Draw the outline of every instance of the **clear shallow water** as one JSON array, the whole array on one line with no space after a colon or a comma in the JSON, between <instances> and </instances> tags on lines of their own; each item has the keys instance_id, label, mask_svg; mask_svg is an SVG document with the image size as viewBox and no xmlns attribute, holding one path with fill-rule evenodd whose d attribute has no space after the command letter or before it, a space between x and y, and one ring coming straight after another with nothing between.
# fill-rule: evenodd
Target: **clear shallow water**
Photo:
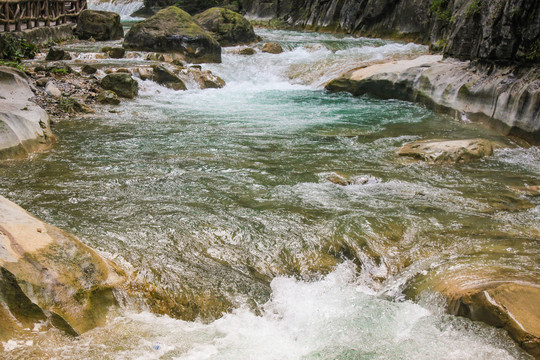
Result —
<instances>
[{"instance_id":1,"label":"clear shallow water","mask_svg":"<svg viewBox=\"0 0 540 360\"><path fill-rule=\"evenodd\" d=\"M52 152L35 156L31 161L0 164L1 193L50 223L69 230L128 269L138 281L153 283L170 297L171 314L180 315L174 300L176 293L196 304L187 318L201 316L208 321L224 310L238 309L213 323L186 322L144 313L134 315L128 306L105 328L95 330L72 342L52 332L13 342L12 356L76 357L80 350L90 358L166 358L281 359L518 358L524 356L505 335L469 321L441 315L438 301L427 300L423 307L402 300L401 288L415 275L429 269L444 271L465 269L474 283L481 274L539 282L539 200L513 191L512 187L538 184L540 177L540 154L537 147L500 149L491 157L474 163L439 167L402 162L394 153L403 144L416 139L486 137L514 146L510 141L478 125L460 122L407 102L325 93L321 84L354 67L382 59L410 57L427 51L419 45L309 33L261 31L260 35L269 40L280 40L287 51L279 55L261 54L245 57L224 49L223 64L203 66L228 81L225 89L174 92L149 81L141 82L140 97L115 108L120 111L55 124L60 141ZM367 184L342 187L325 180L333 171L371 179ZM349 260L327 278L322 277L344 260ZM156 341L164 344L158 351L151 349Z\"/></svg>"}]
</instances>

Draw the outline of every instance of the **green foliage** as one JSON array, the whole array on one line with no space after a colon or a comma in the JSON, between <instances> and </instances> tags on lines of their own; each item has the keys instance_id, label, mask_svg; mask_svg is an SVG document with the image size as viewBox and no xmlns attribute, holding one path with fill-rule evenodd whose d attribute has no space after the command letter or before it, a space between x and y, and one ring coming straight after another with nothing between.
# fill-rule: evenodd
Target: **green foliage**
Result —
<instances>
[{"instance_id":1,"label":"green foliage","mask_svg":"<svg viewBox=\"0 0 540 360\"><path fill-rule=\"evenodd\" d=\"M481 0L474 0L469 6L467 9L466 14L469 17L473 17L477 15L481 12L482 7L482 3Z\"/></svg>"},{"instance_id":2,"label":"green foliage","mask_svg":"<svg viewBox=\"0 0 540 360\"><path fill-rule=\"evenodd\" d=\"M0 58L8 61L15 62L19 62L23 59L30 59L35 57L35 54L39 51L36 45L30 43L23 39L21 39L9 34L4 34L0 40L2 44Z\"/></svg>"},{"instance_id":3,"label":"green foliage","mask_svg":"<svg viewBox=\"0 0 540 360\"><path fill-rule=\"evenodd\" d=\"M20 63L18 62L8 61L0 60L0 66L7 66L19 69L19 70L24 71L24 69Z\"/></svg>"},{"instance_id":4,"label":"green foliage","mask_svg":"<svg viewBox=\"0 0 540 360\"><path fill-rule=\"evenodd\" d=\"M436 15L437 19L438 19L444 22L450 22L454 20L452 16L452 11L448 7L450 0L433 0L430 4L429 11Z\"/></svg>"},{"instance_id":5,"label":"green foliage","mask_svg":"<svg viewBox=\"0 0 540 360\"><path fill-rule=\"evenodd\" d=\"M64 68L52 68L50 71L51 73L59 75L67 75L69 73L68 69Z\"/></svg>"},{"instance_id":6,"label":"green foliage","mask_svg":"<svg viewBox=\"0 0 540 360\"><path fill-rule=\"evenodd\" d=\"M525 58L530 61L540 61L540 38L538 38L535 43L532 44L529 49L525 54Z\"/></svg>"}]
</instances>

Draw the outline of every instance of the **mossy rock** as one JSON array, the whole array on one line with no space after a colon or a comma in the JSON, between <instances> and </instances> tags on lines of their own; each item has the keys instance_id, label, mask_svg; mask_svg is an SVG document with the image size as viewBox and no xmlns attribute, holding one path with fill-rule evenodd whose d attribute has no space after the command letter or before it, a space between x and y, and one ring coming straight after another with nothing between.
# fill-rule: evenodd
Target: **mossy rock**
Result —
<instances>
[{"instance_id":1,"label":"mossy rock","mask_svg":"<svg viewBox=\"0 0 540 360\"><path fill-rule=\"evenodd\" d=\"M120 17L117 13L105 11L89 10L82 11L77 20L77 27L75 33L80 39L87 40L91 38L99 41L116 40L121 39L124 35L123 28L120 22Z\"/></svg>"},{"instance_id":2,"label":"mossy rock","mask_svg":"<svg viewBox=\"0 0 540 360\"><path fill-rule=\"evenodd\" d=\"M221 46L232 46L252 43L258 41L258 36L256 35L250 22L241 15L225 8L214 7L205 11L202 13L195 16L194 18L202 27L211 32L215 39L219 42Z\"/></svg>"},{"instance_id":3,"label":"mossy rock","mask_svg":"<svg viewBox=\"0 0 540 360\"><path fill-rule=\"evenodd\" d=\"M124 40L124 47L128 49L144 51L167 52L176 52L184 55L187 61L198 63L208 62L221 63L221 48L218 42L187 13L176 7L172 6L158 12L157 14L132 26Z\"/></svg>"},{"instance_id":4,"label":"mossy rock","mask_svg":"<svg viewBox=\"0 0 540 360\"><path fill-rule=\"evenodd\" d=\"M132 78L130 74L124 73L114 73L108 75L103 78L101 82L101 86L106 90L110 90L114 92L118 96L131 99L138 95L138 84L136 80Z\"/></svg>"}]
</instances>

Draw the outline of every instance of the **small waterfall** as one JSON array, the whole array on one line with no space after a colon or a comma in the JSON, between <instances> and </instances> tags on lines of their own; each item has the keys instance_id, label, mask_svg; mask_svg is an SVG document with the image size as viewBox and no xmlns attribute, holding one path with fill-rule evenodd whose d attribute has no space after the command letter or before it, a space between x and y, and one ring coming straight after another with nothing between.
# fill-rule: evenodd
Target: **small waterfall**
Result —
<instances>
[{"instance_id":1,"label":"small waterfall","mask_svg":"<svg viewBox=\"0 0 540 360\"><path fill-rule=\"evenodd\" d=\"M96 10L109 11L117 13L120 15L122 20L137 19L130 16L132 14L144 6L143 1L115 0L106 0L102 1L98 0L90 0L88 4L89 9Z\"/></svg>"}]
</instances>

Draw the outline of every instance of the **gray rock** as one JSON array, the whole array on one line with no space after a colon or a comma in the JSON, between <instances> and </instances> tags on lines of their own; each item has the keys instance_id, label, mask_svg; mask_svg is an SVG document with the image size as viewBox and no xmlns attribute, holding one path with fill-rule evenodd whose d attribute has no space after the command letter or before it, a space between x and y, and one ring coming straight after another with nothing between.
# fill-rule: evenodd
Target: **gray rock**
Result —
<instances>
[{"instance_id":1,"label":"gray rock","mask_svg":"<svg viewBox=\"0 0 540 360\"><path fill-rule=\"evenodd\" d=\"M51 146L54 141L54 136L51 131L50 127L49 118L46 112L38 106L27 100L34 96L26 76L23 72L13 68L0 66L0 158L21 158L26 156L30 152L46 150Z\"/></svg>"},{"instance_id":2,"label":"gray rock","mask_svg":"<svg viewBox=\"0 0 540 360\"><path fill-rule=\"evenodd\" d=\"M117 94L118 96L133 99L138 93L138 84L136 80L132 78L130 74L122 73L113 73L105 76L101 81L101 86L106 90L110 90Z\"/></svg>"},{"instance_id":3,"label":"gray rock","mask_svg":"<svg viewBox=\"0 0 540 360\"><path fill-rule=\"evenodd\" d=\"M124 35L123 28L120 22L120 16L114 12L91 10L83 10L77 20L76 34L80 39L87 40L91 38L100 41L115 40L121 39Z\"/></svg>"},{"instance_id":4,"label":"gray rock","mask_svg":"<svg viewBox=\"0 0 540 360\"><path fill-rule=\"evenodd\" d=\"M61 91L53 84L55 83L48 81L45 87L45 92L49 95L53 97L60 98L62 95Z\"/></svg>"},{"instance_id":5,"label":"gray rock","mask_svg":"<svg viewBox=\"0 0 540 360\"><path fill-rule=\"evenodd\" d=\"M50 79L46 77L42 78L36 80L36 85L40 87L45 87L49 81Z\"/></svg>"},{"instance_id":6,"label":"gray rock","mask_svg":"<svg viewBox=\"0 0 540 360\"><path fill-rule=\"evenodd\" d=\"M86 74L93 74L97 72L97 67L96 67L92 65L86 64L82 66L81 71Z\"/></svg>"}]
</instances>

